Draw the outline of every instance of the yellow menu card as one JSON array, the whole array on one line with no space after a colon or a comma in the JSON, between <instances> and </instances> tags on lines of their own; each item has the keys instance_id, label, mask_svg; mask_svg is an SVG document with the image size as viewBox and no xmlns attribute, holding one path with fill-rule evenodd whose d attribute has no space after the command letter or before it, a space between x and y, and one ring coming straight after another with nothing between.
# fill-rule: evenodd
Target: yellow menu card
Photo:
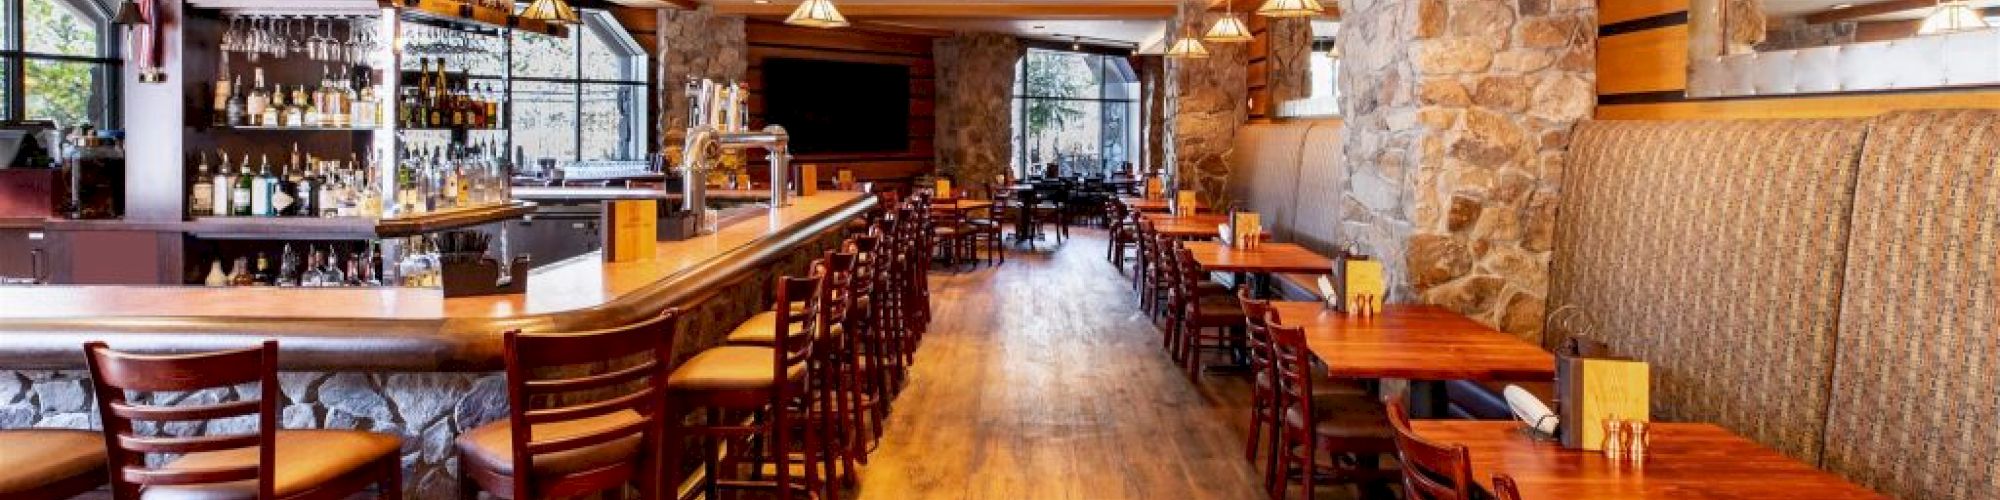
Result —
<instances>
[{"instance_id":1,"label":"yellow menu card","mask_svg":"<svg viewBox=\"0 0 2000 500\"><path fill-rule=\"evenodd\" d=\"M1162 180L1156 176L1145 180L1144 197L1147 200L1159 200L1163 198L1164 194L1164 186Z\"/></svg>"},{"instance_id":2,"label":"yellow menu card","mask_svg":"<svg viewBox=\"0 0 2000 500\"><path fill-rule=\"evenodd\" d=\"M1174 206L1174 213L1183 215L1197 213L1198 199L1195 191L1189 190L1181 190L1177 194Z\"/></svg>"},{"instance_id":3,"label":"yellow menu card","mask_svg":"<svg viewBox=\"0 0 2000 500\"><path fill-rule=\"evenodd\" d=\"M842 169L837 172L837 184L840 190L855 190L855 178L852 170L848 169Z\"/></svg>"},{"instance_id":4,"label":"yellow menu card","mask_svg":"<svg viewBox=\"0 0 2000 500\"><path fill-rule=\"evenodd\" d=\"M947 178L940 178L935 181L934 193L934 197L941 198L951 198L952 190L952 181Z\"/></svg>"},{"instance_id":5,"label":"yellow menu card","mask_svg":"<svg viewBox=\"0 0 2000 500\"><path fill-rule=\"evenodd\" d=\"M1262 231L1260 214L1253 212L1236 212L1232 220L1233 232L1230 236L1230 240L1237 248L1255 248Z\"/></svg>"},{"instance_id":6,"label":"yellow menu card","mask_svg":"<svg viewBox=\"0 0 2000 500\"><path fill-rule=\"evenodd\" d=\"M800 176L799 181L800 191L802 196L812 196L817 194L819 190L818 166L813 164L805 164L800 167Z\"/></svg>"},{"instance_id":7,"label":"yellow menu card","mask_svg":"<svg viewBox=\"0 0 2000 500\"><path fill-rule=\"evenodd\" d=\"M1586 450L1601 451L1606 433L1604 421L1610 419L1650 421L1650 366L1643 361L1616 359L1570 358L1565 360L1571 363L1577 387L1561 387L1558 391L1568 391L1569 396L1561 401L1566 405L1578 405L1562 421L1562 426L1576 431L1576 444Z\"/></svg>"},{"instance_id":8,"label":"yellow menu card","mask_svg":"<svg viewBox=\"0 0 2000 500\"><path fill-rule=\"evenodd\" d=\"M1356 306L1361 303L1363 295L1372 297L1372 302L1378 309L1385 299L1386 291L1383 262L1374 260L1346 260L1343 272L1345 279L1345 291L1342 301L1343 307L1350 313L1356 312Z\"/></svg>"},{"instance_id":9,"label":"yellow menu card","mask_svg":"<svg viewBox=\"0 0 2000 500\"><path fill-rule=\"evenodd\" d=\"M657 248L658 200L639 200L635 201L613 201L611 213L613 217L610 237L604 255L607 262L628 262L644 260L654 255Z\"/></svg>"}]
</instances>

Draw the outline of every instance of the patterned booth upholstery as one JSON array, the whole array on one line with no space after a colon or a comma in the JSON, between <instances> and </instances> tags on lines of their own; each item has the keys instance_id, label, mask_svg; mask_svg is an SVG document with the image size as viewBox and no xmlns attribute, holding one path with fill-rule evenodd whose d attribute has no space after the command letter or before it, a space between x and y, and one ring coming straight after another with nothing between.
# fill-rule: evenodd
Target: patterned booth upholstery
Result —
<instances>
[{"instance_id":1,"label":"patterned booth upholstery","mask_svg":"<svg viewBox=\"0 0 2000 500\"><path fill-rule=\"evenodd\" d=\"M1597 337L1616 352L1653 363L1655 419L1714 422L1808 462L1816 462L1826 408L1857 155L1867 126L1864 120L1596 122L1579 126L1570 154L1551 272L1550 310L1570 304L1582 309Z\"/></svg>"},{"instance_id":2,"label":"patterned booth upholstery","mask_svg":"<svg viewBox=\"0 0 2000 500\"><path fill-rule=\"evenodd\" d=\"M1848 254L1824 453L1824 467L1895 497L1919 499L2000 499L2000 373L2000 163L2000 111L1957 111L1891 113L1875 119L1862 157Z\"/></svg>"},{"instance_id":3,"label":"patterned booth upholstery","mask_svg":"<svg viewBox=\"0 0 2000 500\"><path fill-rule=\"evenodd\" d=\"M1338 242L1337 196L1322 193L1340 192L1341 121L1311 121L1275 124L1248 125L1239 130L1234 145L1229 186L1231 199L1242 202L1245 209L1263 214L1266 226L1272 229L1276 237L1327 253L1335 249Z\"/></svg>"}]
</instances>

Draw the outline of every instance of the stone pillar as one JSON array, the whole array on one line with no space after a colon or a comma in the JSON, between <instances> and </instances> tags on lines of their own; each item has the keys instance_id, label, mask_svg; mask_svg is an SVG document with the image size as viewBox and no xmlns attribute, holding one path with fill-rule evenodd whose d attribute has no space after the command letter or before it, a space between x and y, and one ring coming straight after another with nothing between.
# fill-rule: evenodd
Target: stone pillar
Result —
<instances>
[{"instance_id":1,"label":"stone pillar","mask_svg":"<svg viewBox=\"0 0 2000 500\"><path fill-rule=\"evenodd\" d=\"M712 7L704 5L698 11L667 8L657 10L659 18L658 83L657 95L662 116L659 125L663 151L678 151L684 139L689 106L684 90L685 83L690 79L708 78L723 81L740 81L747 76L747 42L743 17L715 15Z\"/></svg>"},{"instance_id":2,"label":"stone pillar","mask_svg":"<svg viewBox=\"0 0 2000 500\"><path fill-rule=\"evenodd\" d=\"M1014 115L1011 111L1017 63L1025 51L1022 41L1012 36L992 33L963 33L934 41L934 55L936 67L936 159L940 173L952 177L961 185L970 187L992 182L994 178L1005 174L1013 159L1012 129Z\"/></svg>"},{"instance_id":3,"label":"stone pillar","mask_svg":"<svg viewBox=\"0 0 2000 500\"><path fill-rule=\"evenodd\" d=\"M1197 190L1203 199L1216 206L1227 202L1227 181L1230 170L1228 162L1236 131L1248 118L1247 74L1248 44L1204 43L1212 55L1202 59L1168 59L1169 78L1168 85L1173 98L1169 104L1171 135L1171 170L1180 188ZM1181 33L1194 33L1196 37L1224 13L1206 11L1207 0L1184 0L1175 22Z\"/></svg>"},{"instance_id":4,"label":"stone pillar","mask_svg":"<svg viewBox=\"0 0 2000 500\"><path fill-rule=\"evenodd\" d=\"M1343 53L1346 70L1341 77L1348 134L1345 151L1350 176L1343 218L1346 232L1362 250L1384 257L1393 270L1395 297L1442 305L1531 340L1540 341L1556 203L1570 128L1594 112L1596 7L1592 0L1344 0Z\"/></svg>"}]
</instances>

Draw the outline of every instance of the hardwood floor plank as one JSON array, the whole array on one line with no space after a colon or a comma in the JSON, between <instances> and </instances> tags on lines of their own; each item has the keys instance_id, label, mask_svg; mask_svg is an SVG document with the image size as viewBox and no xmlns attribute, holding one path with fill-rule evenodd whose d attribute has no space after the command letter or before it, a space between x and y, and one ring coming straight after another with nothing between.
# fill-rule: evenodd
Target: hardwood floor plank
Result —
<instances>
[{"instance_id":1,"label":"hardwood floor plank","mask_svg":"<svg viewBox=\"0 0 2000 500\"><path fill-rule=\"evenodd\" d=\"M1054 251L1010 252L1007 264L954 273L942 266L932 277L935 322L917 355L911 384L895 402L885 438L863 472L857 497L864 499L1257 499L1264 498L1260 467L1241 458L1251 387L1246 377L1208 375L1198 383L1187 378L1161 347L1161 333L1137 307L1129 279L1103 260L1103 232L1079 229ZM1324 488L1317 498L1350 498L1347 488Z\"/></svg>"}]
</instances>

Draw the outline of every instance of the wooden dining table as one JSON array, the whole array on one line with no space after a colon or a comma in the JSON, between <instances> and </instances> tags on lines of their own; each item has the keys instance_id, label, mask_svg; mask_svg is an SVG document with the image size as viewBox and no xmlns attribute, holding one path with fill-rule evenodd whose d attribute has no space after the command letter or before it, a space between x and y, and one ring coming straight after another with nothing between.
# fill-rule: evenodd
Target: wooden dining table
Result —
<instances>
[{"instance_id":1,"label":"wooden dining table","mask_svg":"<svg viewBox=\"0 0 2000 500\"><path fill-rule=\"evenodd\" d=\"M1265 243L1252 249L1239 249L1216 242L1186 242L1186 246L1199 266L1207 271L1246 274L1299 273L1322 273L1331 270L1331 259L1296 243ZM1215 229L1212 224L1208 229L1212 233Z\"/></svg>"},{"instance_id":2,"label":"wooden dining table","mask_svg":"<svg viewBox=\"0 0 2000 500\"><path fill-rule=\"evenodd\" d=\"M1162 213L1144 214L1147 222L1151 223L1155 233L1174 238L1214 238L1219 236L1217 226L1228 223L1228 216L1215 214L1174 215Z\"/></svg>"},{"instance_id":3,"label":"wooden dining table","mask_svg":"<svg viewBox=\"0 0 2000 500\"><path fill-rule=\"evenodd\" d=\"M1387 304L1375 316L1359 316L1329 309L1321 302L1273 302L1272 306L1283 324L1303 328L1308 348L1326 367L1330 376L1353 379L1402 379L1410 381L1409 408L1419 418L1444 417L1447 413L1445 382L1456 380L1497 381L1552 381L1555 367L1554 355L1536 345L1439 306L1403 304Z\"/></svg>"},{"instance_id":4,"label":"wooden dining table","mask_svg":"<svg viewBox=\"0 0 2000 500\"><path fill-rule=\"evenodd\" d=\"M995 206L995 202L988 200L981 200L961 199L956 201L955 208L963 211L980 210L990 209ZM930 207L934 210L954 208L953 204L941 204L933 203Z\"/></svg>"},{"instance_id":5,"label":"wooden dining table","mask_svg":"<svg viewBox=\"0 0 2000 500\"><path fill-rule=\"evenodd\" d=\"M1152 200L1141 197L1119 197L1119 202L1132 211L1147 213L1159 213L1172 211L1172 202L1168 199L1162 199ZM1197 202L1196 212L1202 212L1210 210L1205 202Z\"/></svg>"},{"instance_id":6,"label":"wooden dining table","mask_svg":"<svg viewBox=\"0 0 2000 500\"><path fill-rule=\"evenodd\" d=\"M1438 443L1466 445L1470 455L1472 479L1490 493L1495 474L1506 474L1513 479L1524 499L1877 499L1886 497L1711 424L1699 423L1651 423L1649 445L1644 461L1614 461L1597 452L1563 449L1557 442L1533 438L1515 421L1415 420L1410 427L1419 436Z\"/></svg>"}]
</instances>

